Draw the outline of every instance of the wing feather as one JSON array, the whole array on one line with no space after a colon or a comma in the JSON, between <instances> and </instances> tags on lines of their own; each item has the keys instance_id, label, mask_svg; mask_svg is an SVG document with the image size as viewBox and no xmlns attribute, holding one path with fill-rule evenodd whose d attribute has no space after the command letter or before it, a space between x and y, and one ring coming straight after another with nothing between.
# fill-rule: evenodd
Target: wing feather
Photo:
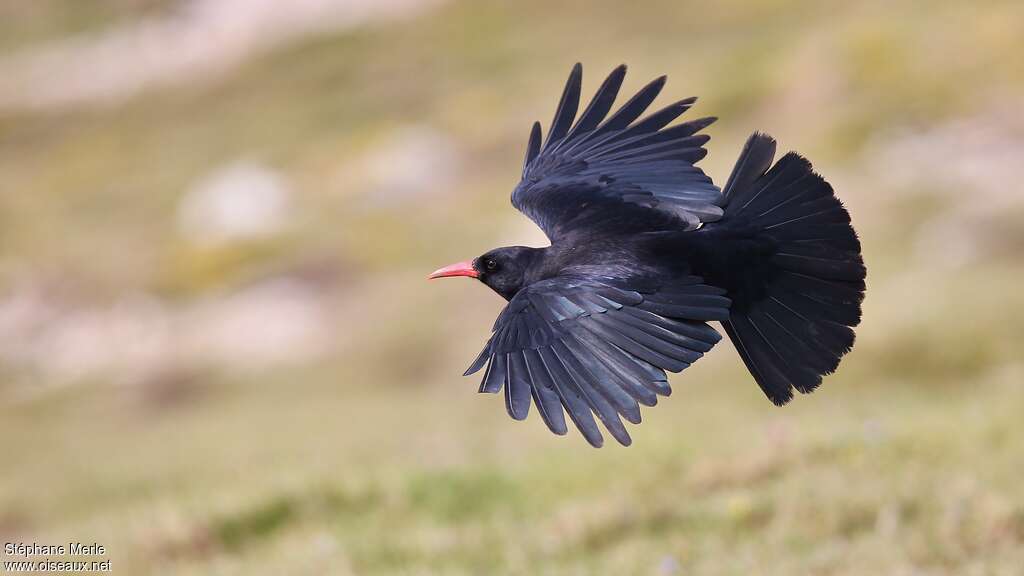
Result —
<instances>
[{"instance_id":1,"label":"wing feather","mask_svg":"<svg viewBox=\"0 0 1024 576\"><path fill-rule=\"evenodd\" d=\"M551 375L541 360L538 350L525 350L526 365L530 373L530 378L533 385L533 397L542 419L551 431L559 435L563 435L567 433L566 425L560 397L556 389L556 385Z\"/></svg>"},{"instance_id":2,"label":"wing feather","mask_svg":"<svg viewBox=\"0 0 1024 576\"><path fill-rule=\"evenodd\" d=\"M659 395L666 396L671 393L664 371L678 372L700 359L721 336L701 319L722 314L714 308L728 309L729 303L719 289L704 285L699 277L683 276L663 287L645 285L640 289L630 289L627 282L602 277L553 277L526 287L511 300L496 322L493 335L470 369L486 366L480 391L495 393L504 389L506 408L512 419L525 420L533 403L546 426L556 434L566 434L566 413L590 445L601 446L604 440L597 421L620 443L628 446L632 440L622 420L635 424L641 422L640 405L654 406ZM773 322L768 329L778 333L784 330Z\"/></svg>"},{"instance_id":3,"label":"wing feather","mask_svg":"<svg viewBox=\"0 0 1024 576\"><path fill-rule=\"evenodd\" d=\"M508 377L505 388L505 398L507 411L512 418L518 420L524 420L527 416L530 408L531 388L532 384L529 380L529 374L522 348L508 354Z\"/></svg>"},{"instance_id":4,"label":"wing feather","mask_svg":"<svg viewBox=\"0 0 1024 576\"><path fill-rule=\"evenodd\" d=\"M577 123L570 131L563 143L575 140L577 136L594 130L604 119L612 107L620 89L626 73L626 65L620 65L612 71L595 94Z\"/></svg>"},{"instance_id":5,"label":"wing feather","mask_svg":"<svg viewBox=\"0 0 1024 576\"><path fill-rule=\"evenodd\" d=\"M578 62L573 68L564 90L553 120L544 149L548 149L559 142L567 133L572 125L579 105L582 75L582 66Z\"/></svg>"},{"instance_id":6,"label":"wing feather","mask_svg":"<svg viewBox=\"0 0 1024 576\"><path fill-rule=\"evenodd\" d=\"M695 104L695 97L679 100L639 120L663 89L666 79L662 76L649 83L607 118L622 84L626 67L617 67L603 83L578 120L573 124L579 104L582 69L578 63L570 74L543 147L540 127L536 124L531 131L521 181L512 193L512 203L541 227L552 241L568 234L600 234L604 225L614 225L619 233L675 229L684 231L721 218L723 199L720 191L696 164L705 156L708 136L696 134L715 120L706 118L668 126ZM623 218L623 204L632 206L631 218Z\"/></svg>"}]
</instances>

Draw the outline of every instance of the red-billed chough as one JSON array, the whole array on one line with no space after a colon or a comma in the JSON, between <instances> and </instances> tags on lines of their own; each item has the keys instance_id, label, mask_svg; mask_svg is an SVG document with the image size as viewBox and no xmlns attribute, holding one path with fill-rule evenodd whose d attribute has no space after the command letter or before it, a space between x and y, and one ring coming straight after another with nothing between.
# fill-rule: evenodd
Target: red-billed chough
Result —
<instances>
[{"instance_id":1,"label":"red-billed chough","mask_svg":"<svg viewBox=\"0 0 1024 576\"><path fill-rule=\"evenodd\" d=\"M665 76L651 82L608 117L625 75L625 65L614 69L578 119L582 70L578 63L570 74L546 139L535 122L529 137L521 181L512 192L512 204L542 228L552 244L544 249L518 246L496 248L476 258L439 269L429 277L474 276L509 301L484 348L465 374L485 369L480 392L503 393L508 412L514 419L525 419L532 403L553 433L566 434L566 413L592 446L604 443L594 417L624 446L632 442L621 420L640 423L639 405L652 406L671 391L665 372L680 372L698 359L722 338L707 322L720 321L761 390L778 406L789 402L795 390L811 393L852 347L865 287L865 269L849 215L828 184L803 157L791 151L773 165L776 142L760 132L750 136L723 190L694 165L705 156L709 136L698 133L716 119L708 117L668 126L694 104L695 98L681 100L638 120L664 86Z\"/></svg>"}]
</instances>

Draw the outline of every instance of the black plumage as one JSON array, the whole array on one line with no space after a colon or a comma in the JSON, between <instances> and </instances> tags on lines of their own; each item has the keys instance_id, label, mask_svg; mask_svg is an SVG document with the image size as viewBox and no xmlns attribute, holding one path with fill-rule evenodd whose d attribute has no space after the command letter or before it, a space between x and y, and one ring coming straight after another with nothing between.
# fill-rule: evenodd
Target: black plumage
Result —
<instances>
[{"instance_id":1,"label":"black plumage","mask_svg":"<svg viewBox=\"0 0 1024 576\"><path fill-rule=\"evenodd\" d=\"M865 288L865 269L849 215L829 186L802 156L790 152L773 165L776 141L761 133L750 137L722 191L695 164L705 156L709 136L699 133L716 119L710 117L669 125L694 105L696 98L682 99L640 119L665 86L665 76L652 81L612 114L611 110L627 70L621 65L610 74L578 118L583 67L573 67L545 140L539 122L530 131L521 181L512 192L512 204L540 226L552 242L548 248L509 247L495 249L475 259L437 270L431 277L475 276L510 302L495 322L492 336L465 374L485 369L479 391L504 394L507 411L515 419L525 419L533 405L548 428L558 435L567 433L566 414L592 446L604 443L597 421L622 445L632 442L623 422L640 423L640 405L652 406L672 392L665 372L681 372L708 352L722 337L707 322L720 321L760 388L777 405L788 403L794 390L812 392L852 346Z\"/></svg>"}]
</instances>

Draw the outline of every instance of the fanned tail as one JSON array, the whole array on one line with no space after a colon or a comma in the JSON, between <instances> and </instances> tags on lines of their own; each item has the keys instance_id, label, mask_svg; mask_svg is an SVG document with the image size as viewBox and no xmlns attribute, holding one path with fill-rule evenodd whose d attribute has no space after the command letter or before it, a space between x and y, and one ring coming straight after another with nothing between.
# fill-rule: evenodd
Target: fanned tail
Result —
<instances>
[{"instance_id":1,"label":"fanned tail","mask_svg":"<svg viewBox=\"0 0 1024 576\"><path fill-rule=\"evenodd\" d=\"M866 271L862 260L860 244L847 212L827 182L814 172L809 161L794 152L788 153L772 166L776 142L767 135L755 133L748 141L723 192L727 203L722 223L746 228L771 247L756 271L729 295L733 301L729 320L722 323L746 365L767 396L778 406L791 400L793 387L806 394L819 386L823 376L835 371L842 356L850 350L854 341L853 327L860 322Z\"/></svg>"}]
</instances>

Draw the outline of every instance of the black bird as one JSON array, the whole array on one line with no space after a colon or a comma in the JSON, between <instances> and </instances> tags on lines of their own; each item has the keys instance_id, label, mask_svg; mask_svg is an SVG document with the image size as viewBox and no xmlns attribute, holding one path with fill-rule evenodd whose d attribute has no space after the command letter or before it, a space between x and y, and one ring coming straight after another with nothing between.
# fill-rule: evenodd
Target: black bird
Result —
<instances>
[{"instance_id":1,"label":"black bird","mask_svg":"<svg viewBox=\"0 0 1024 576\"><path fill-rule=\"evenodd\" d=\"M773 165L776 143L771 137L756 132L749 138L723 190L694 165L705 156L709 136L698 133L716 119L703 118L668 126L696 102L688 97L638 120L662 89L667 77L656 78L607 118L627 71L623 64L610 74L577 120L583 67L574 65L545 140L538 122L532 126L521 181L512 192L512 204L544 230L552 245L542 248L515 246L494 249L472 260L437 269L430 277L474 276L510 302L496 320L491 338L465 375L485 369L480 392L503 393L509 414L518 421L526 418L532 402L547 426L556 434L566 434L566 412L589 443L600 447L604 441L593 416L624 446L632 442L621 420L640 423L639 405L652 406L671 391L664 371L679 372L697 360L722 338L707 322L720 321L758 385L776 406L792 400L794 388L803 394L815 390L851 348L865 290L865 273L859 242L847 211L806 159L791 151Z\"/></svg>"}]
</instances>

